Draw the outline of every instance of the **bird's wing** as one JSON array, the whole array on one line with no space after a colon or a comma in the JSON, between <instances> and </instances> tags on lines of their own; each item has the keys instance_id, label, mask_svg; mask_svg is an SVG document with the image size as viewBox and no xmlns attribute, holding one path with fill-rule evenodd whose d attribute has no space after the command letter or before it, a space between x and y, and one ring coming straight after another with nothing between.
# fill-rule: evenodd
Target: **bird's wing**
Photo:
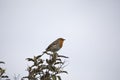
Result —
<instances>
[{"instance_id":1,"label":"bird's wing","mask_svg":"<svg viewBox=\"0 0 120 80\"><path fill-rule=\"evenodd\" d=\"M52 47L57 46L55 45L59 42L57 41L52 42L46 49L47 50L48 50Z\"/></svg>"}]
</instances>

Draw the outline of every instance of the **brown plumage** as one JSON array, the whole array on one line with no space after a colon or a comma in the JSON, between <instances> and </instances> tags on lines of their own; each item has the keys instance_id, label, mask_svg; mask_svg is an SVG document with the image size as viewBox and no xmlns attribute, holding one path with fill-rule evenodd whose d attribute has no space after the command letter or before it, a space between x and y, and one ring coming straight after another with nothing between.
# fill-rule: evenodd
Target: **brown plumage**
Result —
<instances>
[{"instance_id":1,"label":"brown plumage","mask_svg":"<svg viewBox=\"0 0 120 80\"><path fill-rule=\"evenodd\" d=\"M65 39L61 38L58 38L58 39L51 43L46 49L47 50L43 52L45 53L49 52L47 51L56 52L62 48L63 44L63 43Z\"/></svg>"}]
</instances>

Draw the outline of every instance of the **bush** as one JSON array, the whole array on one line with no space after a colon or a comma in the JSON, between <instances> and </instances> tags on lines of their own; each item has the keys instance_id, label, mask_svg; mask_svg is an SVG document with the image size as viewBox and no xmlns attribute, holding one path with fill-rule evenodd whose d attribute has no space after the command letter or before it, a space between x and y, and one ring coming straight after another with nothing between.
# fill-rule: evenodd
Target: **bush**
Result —
<instances>
[{"instance_id":1,"label":"bush","mask_svg":"<svg viewBox=\"0 0 120 80\"><path fill-rule=\"evenodd\" d=\"M0 67L0 79L3 78L8 78L7 74L6 76L5 73L6 70L4 68ZM0 64L5 64L5 62L1 61L0 60Z\"/></svg>"},{"instance_id":2,"label":"bush","mask_svg":"<svg viewBox=\"0 0 120 80\"><path fill-rule=\"evenodd\" d=\"M28 76L23 77L22 80L26 78L29 80L61 80L61 76L58 74L64 73L68 73L68 72L63 70L63 69L65 66L65 61L62 59L67 58L69 57L67 57L62 55L58 55L58 53L44 53L42 55L34 56L33 58L29 58L25 59L29 61L34 63L32 64L34 65L28 66L27 70L28 72ZM44 55L46 55L46 58L43 58Z\"/></svg>"}]
</instances>

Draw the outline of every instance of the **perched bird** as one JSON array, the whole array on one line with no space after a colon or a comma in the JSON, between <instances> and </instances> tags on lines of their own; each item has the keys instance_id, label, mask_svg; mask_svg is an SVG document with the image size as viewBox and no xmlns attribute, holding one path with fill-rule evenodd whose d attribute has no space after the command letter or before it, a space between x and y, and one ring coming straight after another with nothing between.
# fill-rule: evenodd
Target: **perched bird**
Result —
<instances>
[{"instance_id":1,"label":"perched bird","mask_svg":"<svg viewBox=\"0 0 120 80\"><path fill-rule=\"evenodd\" d=\"M63 45L63 43L65 39L61 38L58 38L58 39L51 43L46 49L47 50L42 53L48 53L46 52L50 51L54 53L61 49Z\"/></svg>"}]
</instances>

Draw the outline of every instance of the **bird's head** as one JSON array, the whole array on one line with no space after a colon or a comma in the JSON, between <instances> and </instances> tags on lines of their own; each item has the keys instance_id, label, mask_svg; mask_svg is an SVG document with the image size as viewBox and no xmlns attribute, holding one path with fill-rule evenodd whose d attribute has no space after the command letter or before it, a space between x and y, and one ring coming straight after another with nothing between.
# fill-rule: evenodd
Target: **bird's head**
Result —
<instances>
[{"instance_id":1,"label":"bird's head","mask_svg":"<svg viewBox=\"0 0 120 80\"><path fill-rule=\"evenodd\" d=\"M58 38L58 40L64 41L66 39L62 38Z\"/></svg>"}]
</instances>

